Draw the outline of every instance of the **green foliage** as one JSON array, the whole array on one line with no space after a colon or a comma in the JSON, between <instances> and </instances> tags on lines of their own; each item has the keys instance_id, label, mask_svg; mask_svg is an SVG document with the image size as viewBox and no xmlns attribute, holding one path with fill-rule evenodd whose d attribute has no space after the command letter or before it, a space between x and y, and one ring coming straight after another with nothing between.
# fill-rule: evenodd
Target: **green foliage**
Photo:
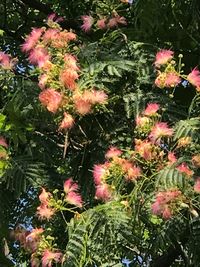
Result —
<instances>
[{"instance_id":1,"label":"green foliage","mask_svg":"<svg viewBox=\"0 0 200 267\"><path fill-rule=\"evenodd\" d=\"M66 250L66 266L91 266L95 264L102 266L105 264L108 266L118 266L123 254L126 250L126 247L129 243L128 239L131 234L131 227L130 220L127 213L124 209L123 205L116 202L109 202L109 203L90 209L81 214L77 214L76 218L71 220L68 226L69 236L69 241ZM109 249L109 254L106 253ZM98 254L95 252L98 251Z\"/></svg>"}]
</instances>

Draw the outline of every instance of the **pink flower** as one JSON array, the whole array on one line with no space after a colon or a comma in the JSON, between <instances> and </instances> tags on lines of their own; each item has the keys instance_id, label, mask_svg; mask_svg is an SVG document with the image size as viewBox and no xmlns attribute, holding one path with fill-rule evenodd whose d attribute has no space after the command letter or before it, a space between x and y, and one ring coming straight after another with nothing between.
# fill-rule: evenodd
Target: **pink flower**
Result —
<instances>
[{"instance_id":1,"label":"pink flower","mask_svg":"<svg viewBox=\"0 0 200 267\"><path fill-rule=\"evenodd\" d=\"M161 89L165 87L165 82L167 74L164 72L163 73L159 72L159 74L156 79L155 81L155 85L159 88L161 88Z\"/></svg>"},{"instance_id":2,"label":"pink flower","mask_svg":"<svg viewBox=\"0 0 200 267\"><path fill-rule=\"evenodd\" d=\"M25 52L29 52L33 49L34 49L42 34L44 30L43 28L33 28L32 32L27 36L23 45L22 46L22 51Z\"/></svg>"},{"instance_id":3,"label":"pink flower","mask_svg":"<svg viewBox=\"0 0 200 267\"><path fill-rule=\"evenodd\" d=\"M64 113L64 117L59 127L59 130L68 129L72 128L74 124L74 120L72 116L69 114L65 112Z\"/></svg>"},{"instance_id":4,"label":"pink flower","mask_svg":"<svg viewBox=\"0 0 200 267\"><path fill-rule=\"evenodd\" d=\"M0 136L0 146L2 146L6 148L8 148L8 145L4 137L2 136Z\"/></svg>"},{"instance_id":5,"label":"pink flower","mask_svg":"<svg viewBox=\"0 0 200 267\"><path fill-rule=\"evenodd\" d=\"M191 176L192 176L194 172L190 169L186 163L183 163L177 167L177 171L178 170L183 173L190 177Z\"/></svg>"},{"instance_id":6,"label":"pink flower","mask_svg":"<svg viewBox=\"0 0 200 267\"><path fill-rule=\"evenodd\" d=\"M84 97L80 95L78 96L74 96L74 104L77 112L82 115L85 115L91 112L92 105L90 101L86 99L82 98Z\"/></svg>"},{"instance_id":7,"label":"pink flower","mask_svg":"<svg viewBox=\"0 0 200 267\"><path fill-rule=\"evenodd\" d=\"M157 193L155 202L153 203L151 207L153 214L157 215L161 215L164 219L170 219L172 215L173 210L172 209L176 203L176 206L182 194L181 191L177 190L168 190L170 191L165 191Z\"/></svg>"},{"instance_id":8,"label":"pink flower","mask_svg":"<svg viewBox=\"0 0 200 267\"><path fill-rule=\"evenodd\" d=\"M0 154L0 159L6 159L8 155L6 151L1 151Z\"/></svg>"},{"instance_id":9,"label":"pink flower","mask_svg":"<svg viewBox=\"0 0 200 267\"><path fill-rule=\"evenodd\" d=\"M75 33L71 32L67 32L65 36L68 41L71 41L76 40L77 37Z\"/></svg>"},{"instance_id":10,"label":"pink flower","mask_svg":"<svg viewBox=\"0 0 200 267\"><path fill-rule=\"evenodd\" d=\"M76 206L81 208L83 204L83 202L81 196L81 195L76 192L72 191L71 191L66 195L65 199L68 203Z\"/></svg>"},{"instance_id":11,"label":"pink flower","mask_svg":"<svg viewBox=\"0 0 200 267\"><path fill-rule=\"evenodd\" d=\"M174 152L169 152L168 155L168 159L170 164L172 164L178 161L177 160L177 159Z\"/></svg>"},{"instance_id":12,"label":"pink flower","mask_svg":"<svg viewBox=\"0 0 200 267\"><path fill-rule=\"evenodd\" d=\"M73 182L74 181L70 178L71 179L67 179L64 184L64 191L67 195L69 192L76 191L78 190L78 184Z\"/></svg>"},{"instance_id":13,"label":"pink flower","mask_svg":"<svg viewBox=\"0 0 200 267\"><path fill-rule=\"evenodd\" d=\"M14 238L19 241L21 246L25 247L26 245L26 238L30 233L30 231L25 230L27 229L21 228L19 225L14 231Z\"/></svg>"},{"instance_id":14,"label":"pink flower","mask_svg":"<svg viewBox=\"0 0 200 267\"><path fill-rule=\"evenodd\" d=\"M92 16L85 15L81 17L83 21L83 23L81 27L82 30L86 32L89 32L90 31L92 26L94 22L94 20Z\"/></svg>"},{"instance_id":15,"label":"pink flower","mask_svg":"<svg viewBox=\"0 0 200 267\"><path fill-rule=\"evenodd\" d=\"M47 205L51 196L52 195L48 192L43 188L42 187L42 191L40 195L39 194L39 199L41 203Z\"/></svg>"},{"instance_id":16,"label":"pink flower","mask_svg":"<svg viewBox=\"0 0 200 267\"><path fill-rule=\"evenodd\" d=\"M167 124L168 123L161 122L160 123L156 123L152 130L151 131L150 135L149 136L150 140L153 142L157 142L159 143L161 137L170 137L172 136L174 131L172 130L174 129L169 128Z\"/></svg>"},{"instance_id":17,"label":"pink flower","mask_svg":"<svg viewBox=\"0 0 200 267\"><path fill-rule=\"evenodd\" d=\"M79 67L77 65L77 60L73 55L69 54L65 54L64 58L65 64L67 67L68 68L72 69L76 71L80 70L79 69Z\"/></svg>"},{"instance_id":18,"label":"pink flower","mask_svg":"<svg viewBox=\"0 0 200 267\"><path fill-rule=\"evenodd\" d=\"M118 26L118 24L127 25L127 22L125 18L123 17L121 17L118 15L114 17L109 20L108 25L107 23L108 28L113 28Z\"/></svg>"},{"instance_id":19,"label":"pink flower","mask_svg":"<svg viewBox=\"0 0 200 267\"><path fill-rule=\"evenodd\" d=\"M115 146L111 146L107 152L106 151L105 157L108 159L120 156L122 153L123 152L116 147Z\"/></svg>"},{"instance_id":20,"label":"pink flower","mask_svg":"<svg viewBox=\"0 0 200 267\"><path fill-rule=\"evenodd\" d=\"M200 90L200 72L199 70L195 68L196 69L193 69L191 73L187 76L187 80L193 85L198 88L196 89L199 90Z\"/></svg>"},{"instance_id":21,"label":"pink flower","mask_svg":"<svg viewBox=\"0 0 200 267\"><path fill-rule=\"evenodd\" d=\"M40 239L41 234L45 231L44 230L43 228L34 228L36 229L32 229L32 231L26 236L26 240L36 240Z\"/></svg>"},{"instance_id":22,"label":"pink flower","mask_svg":"<svg viewBox=\"0 0 200 267\"><path fill-rule=\"evenodd\" d=\"M45 204L41 204L38 208L37 206L37 217L38 215L39 219L43 220L46 219L48 220L55 214L56 210L49 207L47 207L49 206Z\"/></svg>"},{"instance_id":23,"label":"pink flower","mask_svg":"<svg viewBox=\"0 0 200 267\"><path fill-rule=\"evenodd\" d=\"M125 17L121 16L117 15L119 16L116 16L117 22L118 24L127 25L127 22Z\"/></svg>"},{"instance_id":24,"label":"pink flower","mask_svg":"<svg viewBox=\"0 0 200 267\"><path fill-rule=\"evenodd\" d=\"M105 162L107 163L102 164L94 165L93 174L95 184L98 185L102 182L104 175L106 175L108 167L109 167L109 163Z\"/></svg>"},{"instance_id":25,"label":"pink flower","mask_svg":"<svg viewBox=\"0 0 200 267\"><path fill-rule=\"evenodd\" d=\"M200 193L200 177L198 177L195 181L194 187L194 191L198 193Z\"/></svg>"},{"instance_id":26,"label":"pink flower","mask_svg":"<svg viewBox=\"0 0 200 267\"><path fill-rule=\"evenodd\" d=\"M10 55L7 54L3 52L0 52L0 64L3 69L7 69L8 70L12 69L17 60L15 59L11 59Z\"/></svg>"},{"instance_id":27,"label":"pink flower","mask_svg":"<svg viewBox=\"0 0 200 267\"><path fill-rule=\"evenodd\" d=\"M43 252L42 257L42 267L52 267L52 262L55 261L53 262L58 263L62 261L62 258L63 256L61 252L53 252L47 249Z\"/></svg>"},{"instance_id":28,"label":"pink flower","mask_svg":"<svg viewBox=\"0 0 200 267\"><path fill-rule=\"evenodd\" d=\"M157 201L153 203L151 207L152 211L153 214L158 215L160 214L162 208L159 202Z\"/></svg>"},{"instance_id":29,"label":"pink flower","mask_svg":"<svg viewBox=\"0 0 200 267\"><path fill-rule=\"evenodd\" d=\"M174 87L178 85L181 81L181 79L176 73L172 72L171 73L167 73L165 81L165 86L168 87Z\"/></svg>"},{"instance_id":30,"label":"pink flower","mask_svg":"<svg viewBox=\"0 0 200 267\"><path fill-rule=\"evenodd\" d=\"M95 198L98 199L105 201L109 201L111 199L112 195L110 189L109 189L107 184L99 184L101 185L97 185L96 189Z\"/></svg>"},{"instance_id":31,"label":"pink flower","mask_svg":"<svg viewBox=\"0 0 200 267\"><path fill-rule=\"evenodd\" d=\"M48 14L47 23L51 25L52 22L56 22L57 23L63 21L63 18L62 17L58 17L56 13L53 13L49 15Z\"/></svg>"},{"instance_id":32,"label":"pink flower","mask_svg":"<svg viewBox=\"0 0 200 267\"><path fill-rule=\"evenodd\" d=\"M39 78L39 83L38 84L41 89L44 89L47 83L48 79L48 75L46 74L42 74Z\"/></svg>"},{"instance_id":33,"label":"pink flower","mask_svg":"<svg viewBox=\"0 0 200 267\"><path fill-rule=\"evenodd\" d=\"M156 103L149 103L146 108L144 112L142 113L146 116L151 116L156 114L160 107L160 105Z\"/></svg>"},{"instance_id":34,"label":"pink flower","mask_svg":"<svg viewBox=\"0 0 200 267\"><path fill-rule=\"evenodd\" d=\"M51 29L47 29L43 36L43 39L45 43L47 43L51 42L55 40L59 37L58 34L59 36L59 31L58 29L54 29L50 28Z\"/></svg>"},{"instance_id":35,"label":"pink flower","mask_svg":"<svg viewBox=\"0 0 200 267\"><path fill-rule=\"evenodd\" d=\"M136 145L135 146L135 151L143 158L148 161L148 160L152 160L155 156L153 152L153 147L152 143L146 140L142 141L143 140L135 140Z\"/></svg>"},{"instance_id":36,"label":"pink flower","mask_svg":"<svg viewBox=\"0 0 200 267\"><path fill-rule=\"evenodd\" d=\"M156 57L156 59L154 63L156 67L160 67L160 65L164 65L165 64L173 58L174 52L170 50L159 50L161 51L157 52Z\"/></svg>"},{"instance_id":37,"label":"pink flower","mask_svg":"<svg viewBox=\"0 0 200 267\"><path fill-rule=\"evenodd\" d=\"M145 117L137 116L136 119L136 126L139 127L144 127L148 125L150 121L151 120L147 117Z\"/></svg>"},{"instance_id":38,"label":"pink flower","mask_svg":"<svg viewBox=\"0 0 200 267\"><path fill-rule=\"evenodd\" d=\"M46 62L50 60L50 57L47 50L44 47L38 46L36 47L32 50L31 51L29 55L29 59L30 63L35 64L39 66L39 68L43 67L43 66Z\"/></svg>"},{"instance_id":39,"label":"pink flower","mask_svg":"<svg viewBox=\"0 0 200 267\"><path fill-rule=\"evenodd\" d=\"M107 26L109 27L107 28L113 28L117 27L118 23L116 17L111 18L108 22Z\"/></svg>"},{"instance_id":40,"label":"pink flower","mask_svg":"<svg viewBox=\"0 0 200 267\"><path fill-rule=\"evenodd\" d=\"M98 90L92 90L91 93L90 98L90 102L93 104L105 104L108 98L108 96L104 91Z\"/></svg>"},{"instance_id":41,"label":"pink flower","mask_svg":"<svg viewBox=\"0 0 200 267\"><path fill-rule=\"evenodd\" d=\"M192 162L195 167L200 168L200 154L196 154L198 155L194 155L192 158Z\"/></svg>"},{"instance_id":42,"label":"pink flower","mask_svg":"<svg viewBox=\"0 0 200 267\"><path fill-rule=\"evenodd\" d=\"M101 19L97 21L97 27L103 30L104 28L105 30L107 26L106 25L106 19L104 18L105 19Z\"/></svg>"},{"instance_id":43,"label":"pink flower","mask_svg":"<svg viewBox=\"0 0 200 267\"><path fill-rule=\"evenodd\" d=\"M137 166L133 165L129 168L128 168L127 172L127 176L126 179L132 181L136 180L137 178L141 176L141 169Z\"/></svg>"},{"instance_id":44,"label":"pink flower","mask_svg":"<svg viewBox=\"0 0 200 267\"><path fill-rule=\"evenodd\" d=\"M54 89L49 88L44 90L39 94L39 99L42 104L47 107L48 110L53 113L57 113L56 112L60 106L62 101L62 95Z\"/></svg>"},{"instance_id":45,"label":"pink flower","mask_svg":"<svg viewBox=\"0 0 200 267\"><path fill-rule=\"evenodd\" d=\"M67 68L67 69L61 72L60 76L60 80L63 84L66 87L71 90L74 90L76 87L76 82L75 82L78 78L79 76L77 72L73 69Z\"/></svg>"},{"instance_id":46,"label":"pink flower","mask_svg":"<svg viewBox=\"0 0 200 267\"><path fill-rule=\"evenodd\" d=\"M163 210L162 213L162 217L167 220L168 218L169 220L172 216L172 213L169 207L166 205Z\"/></svg>"},{"instance_id":47,"label":"pink flower","mask_svg":"<svg viewBox=\"0 0 200 267\"><path fill-rule=\"evenodd\" d=\"M34 252L31 256L31 267L39 267L40 265L40 261L35 254Z\"/></svg>"}]
</instances>

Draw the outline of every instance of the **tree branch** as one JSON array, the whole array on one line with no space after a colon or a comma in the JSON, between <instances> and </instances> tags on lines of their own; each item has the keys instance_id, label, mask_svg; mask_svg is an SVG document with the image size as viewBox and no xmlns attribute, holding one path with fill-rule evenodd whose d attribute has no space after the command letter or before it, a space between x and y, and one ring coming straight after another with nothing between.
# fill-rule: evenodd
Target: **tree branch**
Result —
<instances>
[{"instance_id":1,"label":"tree branch","mask_svg":"<svg viewBox=\"0 0 200 267\"><path fill-rule=\"evenodd\" d=\"M22 3L30 8L36 9L37 10L43 13L48 16L49 14L54 13L54 10L52 9L50 5L41 3L41 2L36 1L24 0L18 0ZM78 30L79 28L79 23L78 25L77 20L71 19L64 19L64 21L60 23L61 27L65 29L73 29Z\"/></svg>"}]
</instances>

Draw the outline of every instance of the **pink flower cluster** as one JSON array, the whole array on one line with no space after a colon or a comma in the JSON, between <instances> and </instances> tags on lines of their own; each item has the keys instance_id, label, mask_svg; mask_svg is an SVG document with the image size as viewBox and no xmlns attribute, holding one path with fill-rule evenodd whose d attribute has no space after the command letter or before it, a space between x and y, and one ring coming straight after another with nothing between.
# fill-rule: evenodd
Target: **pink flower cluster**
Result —
<instances>
[{"instance_id":1,"label":"pink flower cluster","mask_svg":"<svg viewBox=\"0 0 200 267\"><path fill-rule=\"evenodd\" d=\"M21 227L17 227L14 232L14 236L16 240L20 242L20 244L24 249L30 253L34 253L37 249L41 240L41 236L44 231L44 229L42 228L37 228L30 230L32 231L27 231L27 230Z\"/></svg>"},{"instance_id":2,"label":"pink flower cluster","mask_svg":"<svg viewBox=\"0 0 200 267\"><path fill-rule=\"evenodd\" d=\"M40 267L42 262L42 267L51 267L53 266L53 262L58 263L62 261L63 254L60 252L50 247L47 242L43 243L43 238L44 230L43 228L37 228L30 230L32 231L27 231L26 229L19 227L17 227L14 232L14 235L15 239L19 241L21 246L28 252L31 253L31 259L30 264L31 262L31 267ZM42 252L41 247L45 246L44 247ZM44 244L41 246L39 245L42 243ZM38 249L40 247L40 252Z\"/></svg>"},{"instance_id":3,"label":"pink flower cluster","mask_svg":"<svg viewBox=\"0 0 200 267\"><path fill-rule=\"evenodd\" d=\"M8 155L7 151L8 147L8 145L5 138L2 136L0 136L0 160L4 160L6 159Z\"/></svg>"},{"instance_id":4,"label":"pink flower cluster","mask_svg":"<svg viewBox=\"0 0 200 267\"><path fill-rule=\"evenodd\" d=\"M81 208L83 204L83 202L80 194L76 192L78 191L78 184L73 182L71 178L69 179L67 179L64 184L64 191L66 195L65 197L65 201L72 205L74 205Z\"/></svg>"},{"instance_id":5,"label":"pink flower cluster","mask_svg":"<svg viewBox=\"0 0 200 267\"><path fill-rule=\"evenodd\" d=\"M155 143L159 144L161 142L161 138L166 137L170 137L172 136L174 131L169 127L167 123L163 122L156 122L154 118L152 117L158 118L158 114L157 111L159 110L160 106L156 103L149 103L146 108L143 112L141 116L137 116L136 119L136 128L139 132L143 133L148 134L148 137L149 141L145 141L145 143L140 144L140 147L138 145L137 148L138 150L141 146L146 146L146 148L147 154L143 150L142 154L146 154L146 156L145 157L150 159L152 157L149 153L151 149L150 148L150 143L155 144ZM147 151L148 148L149 151Z\"/></svg>"},{"instance_id":6,"label":"pink flower cluster","mask_svg":"<svg viewBox=\"0 0 200 267\"><path fill-rule=\"evenodd\" d=\"M105 17L98 20L97 20L96 24L97 28L102 29L100 30L109 29L115 28L121 25L127 25L127 23L126 19L122 16L120 16L116 13L110 18ZM81 17L83 22L81 29L86 32L90 32L94 23L95 23L95 19L91 16L87 15L85 15Z\"/></svg>"},{"instance_id":7,"label":"pink flower cluster","mask_svg":"<svg viewBox=\"0 0 200 267\"><path fill-rule=\"evenodd\" d=\"M1 51L0 52L0 67L2 67L2 69L9 70L13 69L13 68L17 61L16 59L11 58L11 56Z\"/></svg>"},{"instance_id":8,"label":"pink flower cluster","mask_svg":"<svg viewBox=\"0 0 200 267\"><path fill-rule=\"evenodd\" d=\"M200 71L196 68L193 69L187 76L183 75L182 75L180 70L176 71L175 68L175 61L172 61L174 57L174 52L170 50L159 50L161 51L157 52L154 64L157 70L157 77L155 81L155 85L159 88L166 88L175 87L181 83L182 79L183 78L193 85L194 86L195 86L197 91L200 91ZM161 72L159 68L164 67L164 71Z\"/></svg>"},{"instance_id":9,"label":"pink flower cluster","mask_svg":"<svg viewBox=\"0 0 200 267\"><path fill-rule=\"evenodd\" d=\"M114 178L115 174L115 170L119 171L120 169L121 176L123 176L124 177L126 181L134 181L140 177L142 175L140 167L139 167L131 161L127 159L120 157L122 155L122 151L116 147L113 146L109 148L110 149L106 152L105 157L110 161L107 161L103 164L98 164L94 165L93 174L94 182L96 187L96 191L95 198L104 201L108 201L112 199L113 197L113 193L114 179L113 183L107 182L107 179L111 174L113 180Z\"/></svg>"},{"instance_id":10,"label":"pink flower cluster","mask_svg":"<svg viewBox=\"0 0 200 267\"><path fill-rule=\"evenodd\" d=\"M37 207L37 214L38 216L41 220L46 219L48 220L55 214L56 210L50 206L50 201L52 197L51 193L48 192L43 188L42 187L42 191L40 195L39 194L39 199L41 203L39 207Z\"/></svg>"},{"instance_id":11,"label":"pink flower cluster","mask_svg":"<svg viewBox=\"0 0 200 267\"><path fill-rule=\"evenodd\" d=\"M153 214L162 216L165 219L170 219L175 211L176 207L177 209L178 202L180 202L182 197L182 195L181 191L175 189L173 190L159 192L156 196L156 199L154 203L153 203L151 207Z\"/></svg>"},{"instance_id":12,"label":"pink flower cluster","mask_svg":"<svg viewBox=\"0 0 200 267\"><path fill-rule=\"evenodd\" d=\"M29 54L28 58L30 62L38 67L40 72L39 80L39 84L38 84L42 91L39 95L39 99L42 105L50 112L55 113L59 111L63 111L63 118L59 126L59 130L66 130L72 128L74 124L73 114L85 115L91 112L93 107L97 104L106 104L108 96L103 90L97 90L94 88L84 89L86 88L79 88L78 82L80 70L75 56L70 53L70 42L76 40L76 34L70 31L62 30L60 26L57 23L60 18L56 19L55 14L54 14L48 18L48 24L51 28L33 28L32 32L27 36L21 50Z\"/></svg>"}]
</instances>

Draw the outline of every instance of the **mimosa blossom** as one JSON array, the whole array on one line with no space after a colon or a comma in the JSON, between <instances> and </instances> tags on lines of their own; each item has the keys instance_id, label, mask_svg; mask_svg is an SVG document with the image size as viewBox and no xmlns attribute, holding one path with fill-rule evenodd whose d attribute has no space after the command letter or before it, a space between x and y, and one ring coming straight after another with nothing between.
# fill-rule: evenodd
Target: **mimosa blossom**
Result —
<instances>
[{"instance_id":1,"label":"mimosa blossom","mask_svg":"<svg viewBox=\"0 0 200 267\"><path fill-rule=\"evenodd\" d=\"M33 49L34 49L41 36L44 31L44 29L42 28L33 28L32 32L27 36L23 45L22 46L22 51L25 52L29 52Z\"/></svg>"},{"instance_id":2,"label":"mimosa blossom","mask_svg":"<svg viewBox=\"0 0 200 267\"><path fill-rule=\"evenodd\" d=\"M85 15L81 17L83 21L83 23L81 27L82 30L86 32L89 32L90 31L92 26L94 22L94 20L92 16Z\"/></svg>"},{"instance_id":3,"label":"mimosa blossom","mask_svg":"<svg viewBox=\"0 0 200 267\"><path fill-rule=\"evenodd\" d=\"M161 88L161 89L165 87L165 82L167 74L164 72L163 73L159 72L158 71L158 75L155 81L155 85L159 88Z\"/></svg>"},{"instance_id":4,"label":"mimosa blossom","mask_svg":"<svg viewBox=\"0 0 200 267\"><path fill-rule=\"evenodd\" d=\"M29 58L30 63L38 65L40 67L42 67L46 62L50 60L50 55L49 55L47 50L43 47L42 46L38 46L36 47L32 50L30 51Z\"/></svg>"},{"instance_id":5,"label":"mimosa blossom","mask_svg":"<svg viewBox=\"0 0 200 267\"><path fill-rule=\"evenodd\" d=\"M107 184L99 184L101 185L97 185L96 188L95 198L98 199L99 199L103 201L109 201L112 197L111 191L108 186Z\"/></svg>"},{"instance_id":6,"label":"mimosa blossom","mask_svg":"<svg viewBox=\"0 0 200 267\"><path fill-rule=\"evenodd\" d=\"M74 120L72 116L69 114L65 112L64 113L64 117L62 121L61 122L60 127L59 125L59 130L68 129L72 128L74 124Z\"/></svg>"},{"instance_id":7,"label":"mimosa blossom","mask_svg":"<svg viewBox=\"0 0 200 267\"><path fill-rule=\"evenodd\" d=\"M39 199L41 203L47 205L49 202L51 196L52 195L48 192L43 188L42 187L42 191L40 195L39 194Z\"/></svg>"},{"instance_id":8,"label":"mimosa blossom","mask_svg":"<svg viewBox=\"0 0 200 267\"><path fill-rule=\"evenodd\" d=\"M200 71L196 68L194 69L193 69L191 73L187 76L187 80L193 85L196 87L199 92L200 88Z\"/></svg>"},{"instance_id":9,"label":"mimosa blossom","mask_svg":"<svg viewBox=\"0 0 200 267\"><path fill-rule=\"evenodd\" d=\"M165 87L174 87L178 85L181 81L181 79L178 75L177 73L171 72L172 73L167 73L165 81Z\"/></svg>"},{"instance_id":10,"label":"mimosa blossom","mask_svg":"<svg viewBox=\"0 0 200 267\"><path fill-rule=\"evenodd\" d=\"M146 140L142 141L143 140L135 140L135 150L140 156L146 160L151 160L156 157L156 153L153 150L153 144L150 142Z\"/></svg>"},{"instance_id":11,"label":"mimosa blossom","mask_svg":"<svg viewBox=\"0 0 200 267\"><path fill-rule=\"evenodd\" d=\"M165 137L170 137L172 136L174 131L173 130L172 128L169 128L168 124L163 122L159 122L157 123L156 123L154 127L153 127L149 136L150 140L153 142L159 142L160 140L160 138Z\"/></svg>"},{"instance_id":12,"label":"mimosa blossom","mask_svg":"<svg viewBox=\"0 0 200 267\"><path fill-rule=\"evenodd\" d=\"M67 179L64 184L64 192L66 193L65 200L70 204L80 207L82 207L83 202L80 194L78 193L77 192L78 188L78 184L73 182L74 181L70 178L71 179Z\"/></svg>"},{"instance_id":13,"label":"mimosa blossom","mask_svg":"<svg viewBox=\"0 0 200 267\"><path fill-rule=\"evenodd\" d=\"M198 193L200 193L200 177L199 177L197 178L196 178L194 186L194 191Z\"/></svg>"},{"instance_id":14,"label":"mimosa blossom","mask_svg":"<svg viewBox=\"0 0 200 267\"><path fill-rule=\"evenodd\" d=\"M67 67L76 71L80 70L79 69L79 67L77 65L77 60L73 55L69 54L65 54L64 58L65 64Z\"/></svg>"},{"instance_id":15,"label":"mimosa blossom","mask_svg":"<svg viewBox=\"0 0 200 267\"><path fill-rule=\"evenodd\" d=\"M5 138L1 136L0 137L0 145L6 148L8 148L8 145Z\"/></svg>"},{"instance_id":16,"label":"mimosa blossom","mask_svg":"<svg viewBox=\"0 0 200 267\"><path fill-rule=\"evenodd\" d=\"M195 167L200 168L200 154L196 154L198 155L194 155L192 158L192 162Z\"/></svg>"},{"instance_id":17,"label":"mimosa blossom","mask_svg":"<svg viewBox=\"0 0 200 267\"><path fill-rule=\"evenodd\" d=\"M151 116L156 114L160 107L160 105L156 103L149 103L143 113L145 116Z\"/></svg>"},{"instance_id":18,"label":"mimosa blossom","mask_svg":"<svg viewBox=\"0 0 200 267\"><path fill-rule=\"evenodd\" d=\"M109 20L107 25L109 29L110 28L113 28L118 26L118 24L125 25L127 25L127 22L125 18L126 17L122 17L118 15L114 17Z\"/></svg>"},{"instance_id":19,"label":"mimosa blossom","mask_svg":"<svg viewBox=\"0 0 200 267\"><path fill-rule=\"evenodd\" d=\"M79 194L76 192L72 191L70 192L66 195L65 199L69 204L74 205L81 208L83 204L83 202L80 194Z\"/></svg>"},{"instance_id":20,"label":"mimosa blossom","mask_svg":"<svg viewBox=\"0 0 200 267\"><path fill-rule=\"evenodd\" d=\"M155 202L153 203L151 207L153 214L157 215L161 215L164 219L170 219L172 216L174 212L174 207L175 209L177 205L179 200L180 200L182 195L181 191L177 190L168 190L170 191L166 191L157 193Z\"/></svg>"},{"instance_id":21,"label":"mimosa blossom","mask_svg":"<svg viewBox=\"0 0 200 267\"><path fill-rule=\"evenodd\" d=\"M54 252L47 249L43 252L42 257L42 267L50 267L54 266L52 264L53 262L58 263L62 261L63 254L60 252Z\"/></svg>"},{"instance_id":22,"label":"mimosa blossom","mask_svg":"<svg viewBox=\"0 0 200 267\"><path fill-rule=\"evenodd\" d=\"M156 67L160 67L158 66L163 65L170 61L173 58L174 52L170 50L159 50L161 51L157 52L155 61L154 63Z\"/></svg>"},{"instance_id":23,"label":"mimosa blossom","mask_svg":"<svg viewBox=\"0 0 200 267\"><path fill-rule=\"evenodd\" d=\"M120 156L122 153L122 151L117 148L118 147L113 146L112 145L106 153L105 157L108 159Z\"/></svg>"},{"instance_id":24,"label":"mimosa blossom","mask_svg":"<svg viewBox=\"0 0 200 267\"><path fill-rule=\"evenodd\" d=\"M12 59L11 56L5 53L0 51L0 66L4 69L8 70L12 69L17 61L17 59Z\"/></svg>"},{"instance_id":25,"label":"mimosa blossom","mask_svg":"<svg viewBox=\"0 0 200 267\"><path fill-rule=\"evenodd\" d=\"M79 76L77 72L73 69L68 68L64 70L63 70L60 75L60 80L62 84L66 87L71 90L74 90L76 87L76 80L77 80Z\"/></svg>"},{"instance_id":26,"label":"mimosa blossom","mask_svg":"<svg viewBox=\"0 0 200 267\"><path fill-rule=\"evenodd\" d=\"M38 216L40 220L46 220L44 219L48 220L55 214L56 210L52 208L45 204L41 204L38 208L37 206L37 216Z\"/></svg>"},{"instance_id":27,"label":"mimosa blossom","mask_svg":"<svg viewBox=\"0 0 200 267\"><path fill-rule=\"evenodd\" d=\"M193 175L194 172L190 169L186 163L183 163L177 167L177 171L178 170L183 173L185 173L188 177L189 175L189 177Z\"/></svg>"},{"instance_id":28,"label":"mimosa blossom","mask_svg":"<svg viewBox=\"0 0 200 267\"><path fill-rule=\"evenodd\" d=\"M138 116L136 118L136 126L138 127L142 127L142 128L149 125L150 121L150 118L146 117Z\"/></svg>"},{"instance_id":29,"label":"mimosa blossom","mask_svg":"<svg viewBox=\"0 0 200 267\"><path fill-rule=\"evenodd\" d=\"M173 163L177 162L177 159L174 152L169 152L168 155L169 164L173 164Z\"/></svg>"},{"instance_id":30,"label":"mimosa blossom","mask_svg":"<svg viewBox=\"0 0 200 267\"><path fill-rule=\"evenodd\" d=\"M37 228L33 229L26 237L26 240L30 240L28 239L32 240L36 240L40 239L41 234L45 231L44 230L43 228Z\"/></svg>"},{"instance_id":31,"label":"mimosa blossom","mask_svg":"<svg viewBox=\"0 0 200 267\"><path fill-rule=\"evenodd\" d=\"M38 84L39 86L42 90L46 88L45 87L47 83L48 79L48 75L46 74L42 74L39 78L39 83Z\"/></svg>"},{"instance_id":32,"label":"mimosa blossom","mask_svg":"<svg viewBox=\"0 0 200 267\"><path fill-rule=\"evenodd\" d=\"M62 101L62 95L54 89L49 88L45 90L44 90L40 93L39 98L40 101L48 110L49 111L53 113L57 113L56 112L60 106Z\"/></svg>"},{"instance_id":33,"label":"mimosa blossom","mask_svg":"<svg viewBox=\"0 0 200 267\"><path fill-rule=\"evenodd\" d=\"M109 163L107 162L103 164L98 164L94 165L93 174L95 184L97 185L101 184L102 180L103 182L104 177L108 172Z\"/></svg>"},{"instance_id":34,"label":"mimosa blossom","mask_svg":"<svg viewBox=\"0 0 200 267\"><path fill-rule=\"evenodd\" d=\"M79 190L78 189L78 184L73 182L74 181L70 178L71 179L67 179L64 183L64 192L67 194L70 192Z\"/></svg>"},{"instance_id":35,"label":"mimosa blossom","mask_svg":"<svg viewBox=\"0 0 200 267\"><path fill-rule=\"evenodd\" d=\"M104 30L102 29L106 29L107 25L106 27L106 19L104 18L105 19L101 19L97 21L97 26L98 28Z\"/></svg>"}]
</instances>

